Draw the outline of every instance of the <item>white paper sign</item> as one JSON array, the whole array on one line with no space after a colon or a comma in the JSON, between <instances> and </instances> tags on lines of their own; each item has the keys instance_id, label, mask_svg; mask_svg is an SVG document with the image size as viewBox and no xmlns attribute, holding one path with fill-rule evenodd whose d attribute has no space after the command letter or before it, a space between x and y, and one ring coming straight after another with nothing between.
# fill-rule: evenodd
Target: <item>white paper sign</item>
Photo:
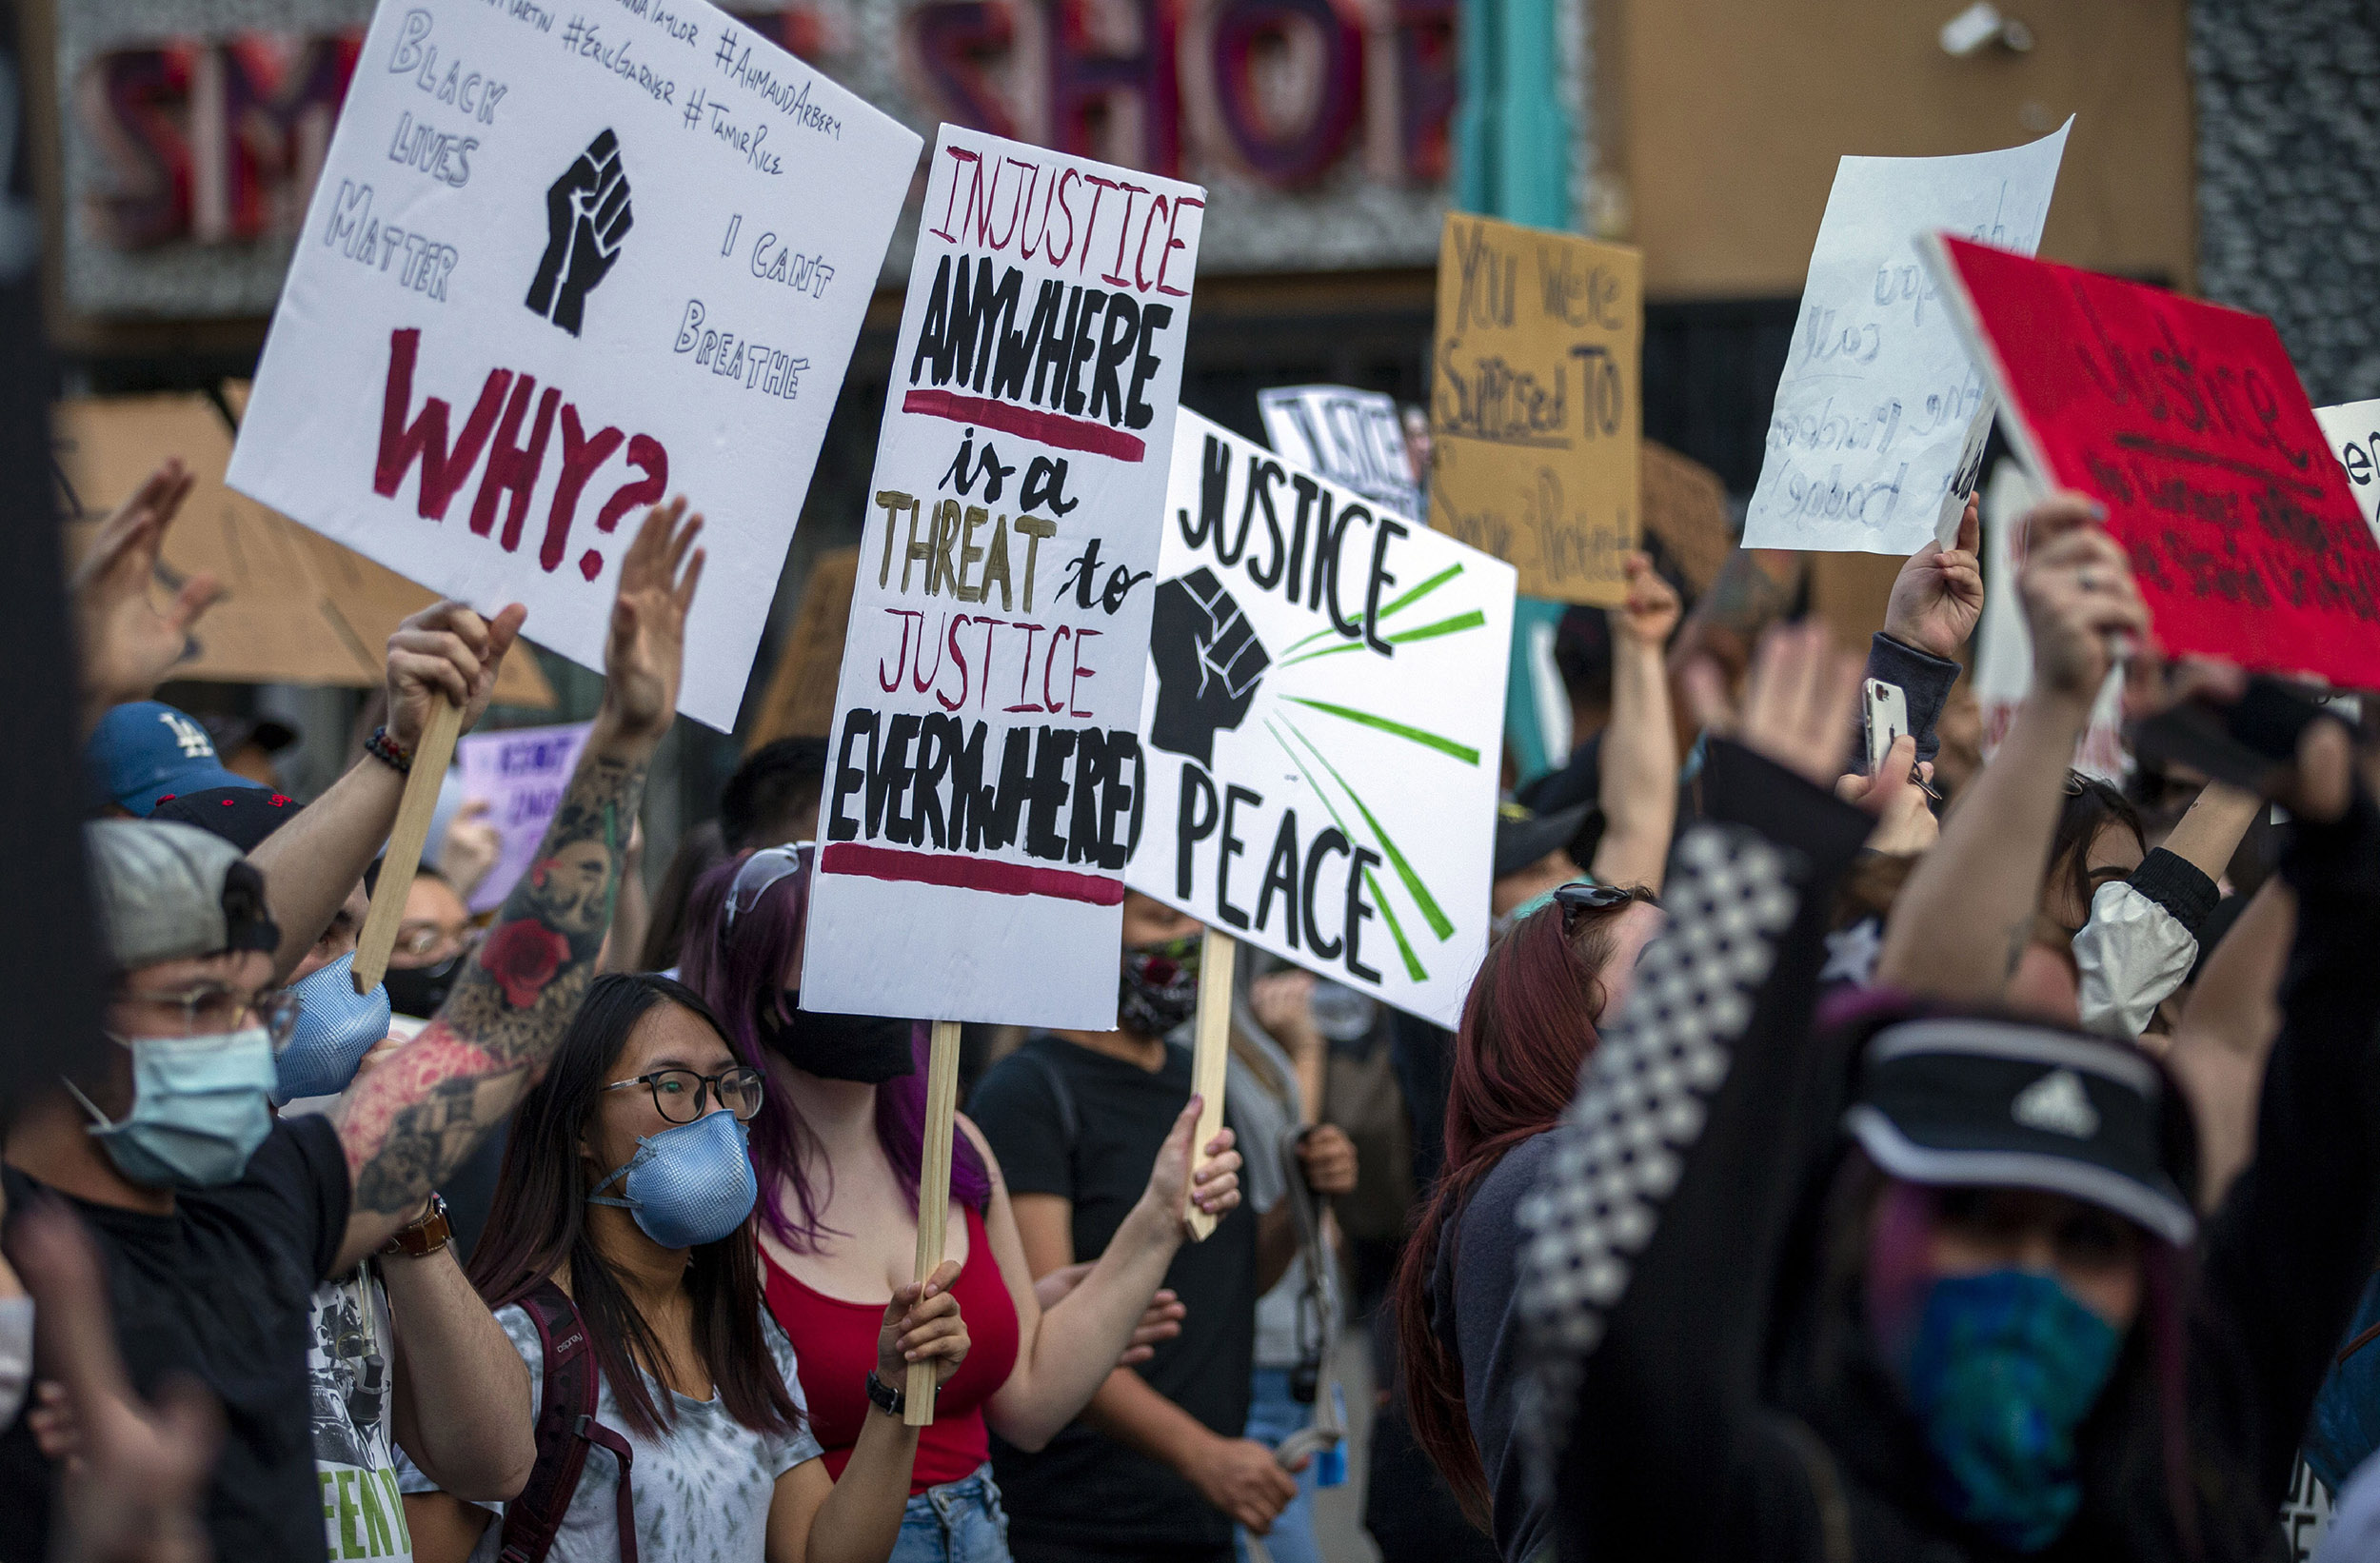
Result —
<instances>
[{"instance_id":1,"label":"white paper sign","mask_svg":"<svg viewBox=\"0 0 2380 1563\"><path fill-rule=\"evenodd\" d=\"M1204 192L1201 188L944 125L929 168L917 250L894 357L840 678L805 949L802 1004L822 1011L1104 1030L1115 1025L1124 863L1142 817L1144 762L1136 729Z\"/></svg>"},{"instance_id":2,"label":"white paper sign","mask_svg":"<svg viewBox=\"0 0 2380 1563\"><path fill-rule=\"evenodd\" d=\"M1420 500L1414 482L1399 409L1390 395L1333 385L1267 388L1259 392L1259 410L1269 444L1288 460L1410 520L1421 517Z\"/></svg>"},{"instance_id":3,"label":"white paper sign","mask_svg":"<svg viewBox=\"0 0 2380 1563\"><path fill-rule=\"evenodd\" d=\"M550 7L519 0L384 0L365 41L271 327L228 476L231 485L422 584L486 609L525 601L533 639L598 668L619 562L645 505L683 492L705 517L709 564L689 632L680 710L723 730L732 725L790 536L921 144L918 137L703 0Z\"/></svg>"},{"instance_id":4,"label":"white paper sign","mask_svg":"<svg viewBox=\"0 0 2380 1563\"><path fill-rule=\"evenodd\" d=\"M2031 256L2037 248L2071 122L2025 147L1985 153L1928 158L1842 157L1813 253L1796 328L1773 410L1763 466L1745 522L1744 546L1908 555L1933 540L1954 538L1965 495L1973 492L1994 405L1987 381L1971 362L1914 242L1919 233L1946 230Z\"/></svg>"},{"instance_id":5,"label":"white paper sign","mask_svg":"<svg viewBox=\"0 0 2380 1563\"><path fill-rule=\"evenodd\" d=\"M501 832L502 846L496 863L473 892L469 905L474 913L498 907L530 865L560 801L593 723L584 722L465 735L456 745L466 801L486 804L486 820Z\"/></svg>"},{"instance_id":6,"label":"white paper sign","mask_svg":"<svg viewBox=\"0 0 2380 1563\"><path fill-rule=\"evenodd\" d=\"M2350 485L2363 516L2380 538L2380 398L2315 409L2317 420L2348 474Z\"/></svg>"},{"instance_id":7,"label":"white paper sign","mask_svg":"<svg viewBox=\"0 0 2380 1563\"><path fill-rule=\"evenodd\" d=\"M2016 460L2003 460L1994 466L1978 505L1987 591L1973 678L1981 721L1983 756L1988 762L2002 742L2032 684L2033 665L2030 634L2016 584L2022 560L2022 521L2041 495ZM2119 784L2132 767L2122 741L2122 668L2110 670L2072 760L2073 770Z\"/></svg>"},{"instance_id":8,"label":"white paper sign","mask_svg":"<svg viewBox=\"0 0 2380 1563\"><path fill-rule=\"evenodd\" d=\"M1140 732L1148 762L1145 819L1126 877L1133 888L1184 909L1211 926L1399 1008L1452 1028L1486 947L1504 696L1517 576L1512 566L1303 470L1187 411L1178 425Z\"/></svg>"}]
</instances>

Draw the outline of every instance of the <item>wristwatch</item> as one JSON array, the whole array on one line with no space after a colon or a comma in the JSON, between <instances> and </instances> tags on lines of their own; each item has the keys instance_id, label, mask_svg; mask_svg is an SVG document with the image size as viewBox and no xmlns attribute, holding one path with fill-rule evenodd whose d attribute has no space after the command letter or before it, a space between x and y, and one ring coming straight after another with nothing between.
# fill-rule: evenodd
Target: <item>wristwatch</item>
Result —
<instances>
[{"instance_id":1,"label":"wristwatch","mask_svg":"<svg viewBox=\"0 0 2380 1563\"><path fill-rule=\"evenodd\" d=\"M428 1197L428 1208L421 1217L396 1232L378 1253L385 1256L426 1256L446 1246L452 1235L446 1204L439 1194L432 1192Z\"/></svg>"},{"instance_id":2,"label":"wristwatch","mask_svg":"<svg viewBox=\"0 0 2380 1563\"><path fill-rule=\"evenodd\" d=\"M875 1370L871 1369L866 1377L866 1392L869 1401L877 1408L891 1415L900 1416L905 1413L905 1391L886 1383ZM942 1386L938 1383L934 1392L937 1399Z\"/></svg>"}]
</instances>

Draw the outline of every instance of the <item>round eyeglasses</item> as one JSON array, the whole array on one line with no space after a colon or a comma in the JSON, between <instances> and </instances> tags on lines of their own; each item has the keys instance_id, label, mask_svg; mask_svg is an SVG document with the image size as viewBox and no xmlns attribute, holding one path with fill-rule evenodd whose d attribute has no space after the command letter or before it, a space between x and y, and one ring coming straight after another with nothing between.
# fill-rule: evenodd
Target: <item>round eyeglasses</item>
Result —
<instances>
[{"instance_id":1,"label":"round eyeglasses","mask_svg":"<svg viewBox=\"0 0 2380 1563\"><path fill-rule=\"evenodd\" d=\"M167 1035L184 1038L225 1035L241 1030L249 1020L265 1029L276 1055L290 1045L303 999L286 988L250 994L217 984L204 983L177 992L125 990L116 995L119 1002L181 1012L181 1030Z\"/></svg>"},{"instance_id":2,"label":"round eyeglasses","mask_svg":"<svg viewBox=\"0 0 2380 1563\"><path fill-rule=\"evenodd\" d=\"M691 1123L704 1115L710 1097L715 1094L719 1103L742 1121L749 1121L760 1109L764 1096L764 1078L760 1071L746 1066L736 1066L709 1076L685 1068L664 1069L605 1085L605 1092L644 1085L649 1087L656 1109L664 1119L674 1124Z\"/></svg>"}]
</instances>

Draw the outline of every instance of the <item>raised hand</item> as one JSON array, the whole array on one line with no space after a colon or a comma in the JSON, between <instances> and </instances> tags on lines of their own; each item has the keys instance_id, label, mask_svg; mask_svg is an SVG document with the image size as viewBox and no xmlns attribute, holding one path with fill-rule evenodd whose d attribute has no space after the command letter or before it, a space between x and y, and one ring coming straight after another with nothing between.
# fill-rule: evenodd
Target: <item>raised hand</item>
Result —
<instances>
[{"instance_id":1,"label":"raised hand","mask_svg":"<svg viewBox=\"0 0 2380 1563\"><path fill-rule=\"evenodd\" d=\"M2093 502L2075 494L2060 494L2036 506L2027 518L2027 552L2018 584L2033 638L2034 691L2086 703L2095 698L2116 658L2147 639L2151 623L2125 553L2100 524L2105 511Z\"/></svg>"},{"instance_id":2,"label":"raised hand","mask_svg":"<svg viewBox=\"0 0 2380 1563\"><path fill-rule=\"evenodd\" d=\"M1932 782L1932 763L1914 762L1915 739L1903 733L1896 740L1873 777L1856 773L1843 775L1835 784L1836 797L1865 808L1877 821L1866 843L1870 850L1895 855L1913 855L1929 849L1938 838L1939 824L1918 778Z\"/></svg>"},{"instance_id":3,"label":"raised hand","mask_svg":"<svg viewBox=\"0 0 2380 1563\"><path fill-rule=\"evenodd\" d=\"M1688 693L1706 729L1729 737L1823 787L1833 783L1857 699L1862 661L1836 648L1825 624L1814 621L1775 626L1763 634L1750 672L1740 713L1729 704L1722 675L1712 658L1697 658L1683 672Z\"/></svg>"},{"instance_id":4,"label":"raised hand","mask_svg":"<svg viewBox=\"0 0 2380 1563\"><path fill-rule=\"evenodd\" d=\"M607 722L618 737L658 741L674 717L683 667L684 625L707 555L694 544L704 519L687 513L687 502L681 496L648 512L622 564L605 652L605 687L599 722Z\"/></svg>"},{"instance_id":5,"label":"raised hand","mask_svg":"<svg viewBox=\"0 0 2380 1563\"><path fill-rule=\"evenodd\" d=\"M1932 541L1907 560L1896 578L1888 600L1884 632L1903 644L1944 660L1953 660L1974 630L1984 604L1984 592L1978 556L1979 515L1977 499L1969 497L1954 549L1945 550Z\"/></svg>"},{"instance_id":6,"label":"raised hand","mask_svg":"<svg viewBox=\"0 0 2380 1563\"><path fill-rule=\"evenodd\" d=\"M1675 588L1655 568L1649 555L1635 552L1622 561L1628 597L1621 606L1608 610L1616 641L1626 641L1658 653L1664 650L1680 618L1681 604Z\"/></svg>"},{"instance_id":7,"label":"raised hand","mask_svg":"<svg viewBox=\"0 0 2380 1563\"><path fill-rule=\"evenodd\" d=\"M474 727L489 702L504 658L513 644L526 617L526 606L514 603L487 621L461 601L442 601L405 619L387 642L386 678L390 739L407 752L417 745L436 700L444 699L463 706L465 731Z\"/></svg>"},{"instance_id":8,"label":"raised hand","mask_svg":"<svg viewBox=\"0 0 2380 1563\"><path fill-rule=\"evenodd\" d=\"M203 572L183 581L162 606L152 597L165 532L195 485L195 479L179 458L169 457L102 524L70 581L80 652L86 732L112 705L147 698L188 649L190 629L224 589L213 575Z\"/></svg>"},{"instance_id":9,"label":"raised hand","mask_svg":"<svg viewBox=\"0 0 2380 1563\"><path fill-rule=\"evenodd\" d=\"M576 336L582 329L585 297L608 273L634 221L629 191L616 136L608 129L600 133L549 188L546 195L548 240L526 301L529 309Z\"/></svg>"}]
</instances>

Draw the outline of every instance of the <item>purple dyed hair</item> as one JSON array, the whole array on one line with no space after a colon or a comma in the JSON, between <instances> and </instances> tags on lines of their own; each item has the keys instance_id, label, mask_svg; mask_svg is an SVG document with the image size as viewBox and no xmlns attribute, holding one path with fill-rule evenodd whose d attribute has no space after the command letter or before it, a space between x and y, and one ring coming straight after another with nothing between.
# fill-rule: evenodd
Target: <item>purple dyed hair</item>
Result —
<instances>
[{"instance_id":1,"label":"purple dyed hair","mask_svg":"<svg viewBox=\"0 0 2380 1563\"><path fill-rule=\"evenodd\" d=\"M807 868L781 877L727 930L724 914L728 895L747 850L704 874L692 892L682 960L682 979L712 1006L731 1046L746 1063L768 1073L768 1051L758 1023L764 1002L785 1018L782 975L803 944L806 921ZM820 1217L832 1189L814 1191L802 1171L801 1149L811 1133L783 1091L769 1091L749 1127L749 1141L763 1194L757 1213L764 1231L795 1252L815 1252L820 1237L836 1233ZM918 1197L925 1111L928 1026L916 1022L911 1030L915 1071L874 1089L877 1136L914 1213ZM982 1211L989 1204L990 1177L981 1156L962 1131L955 1129L949 1192L963 1203Z\"/></svg>"}]
</instances>

